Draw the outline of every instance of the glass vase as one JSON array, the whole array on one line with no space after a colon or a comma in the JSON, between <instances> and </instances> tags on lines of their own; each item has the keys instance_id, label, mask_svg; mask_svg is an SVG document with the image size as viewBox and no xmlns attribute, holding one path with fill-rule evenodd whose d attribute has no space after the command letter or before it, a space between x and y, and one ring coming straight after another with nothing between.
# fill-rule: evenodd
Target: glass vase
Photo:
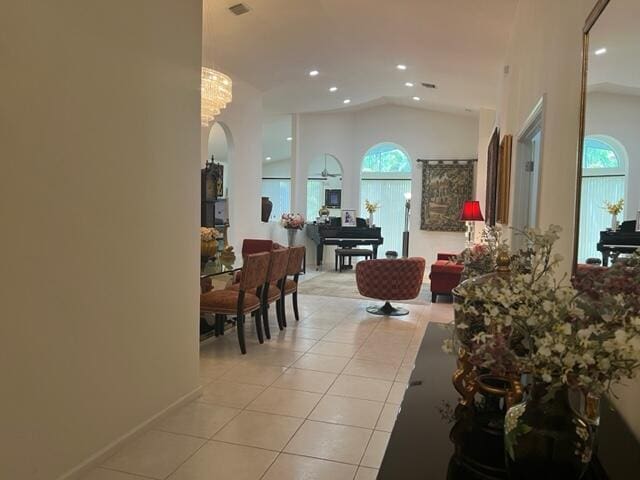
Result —
<instances>
[{"instance_id":1,"label":"glass vase","mask_svg":"<svg viewBox=\"0 0 640 480\"><path fill-rule=\"evenodd\" d=\"M584 474L590 461L593 447L593 432L585 420L574 411L569 402L568 388L564 387L550 393L545 384L539 382L534 384L530 398L526 401L510 408L506 414L504 431L505 459L510 480L579 480Z\"/></svg>"}]
</instances>

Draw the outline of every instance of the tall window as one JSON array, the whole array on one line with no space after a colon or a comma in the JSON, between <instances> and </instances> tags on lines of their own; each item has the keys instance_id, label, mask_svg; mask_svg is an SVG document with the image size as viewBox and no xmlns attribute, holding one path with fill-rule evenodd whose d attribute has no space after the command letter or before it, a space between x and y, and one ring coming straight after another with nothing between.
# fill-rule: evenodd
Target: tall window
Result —
<instances>
[{"instance_id":1,"label":"tall window","mask_svg":"<svg viewBox=\"0 0 640 480\"><path fill-rule=\"evenodd\" d=\"M287 213L290 211L291 199L291 180L287 178L262 178L262 196L268 197L273 204L273 207L269 221L275 222L279 221L283 213Z\"/></svg>"},{"instance_id":2,"label":"tall window","mask_svg":"<svg viewBox=\"0 0 640 480\"><path fill-rule=\"evenodd\" d=\"M584 150L582 162L582 183L580 213L580 230L578 254L578 262L584 262L587 258L600 256L596 248L600 232L611 226L611 216L603 207L605 201L614 202L625 197L626 164L622 150L614 146L615 143L598 137L586 137L584 144Z\"/></svg>"},{"instance_id":3,"label":"tall window","mask_svg":"<svg viewBox=\"0 0 640 480\"><path fill-rule=\"evenodd\" d=\"M318 216L318 213L324 202L324 191L325 181L318 179L307 179L307 206L306 219L311 222Z\"/></svg>"},{"instance_id":4,"label":"tall window","mask_svg":"<svg viewBox=\"0 0 640 480\"><path fill-rule=\"evenodd\" d=\"M395 144L389 143L382 143L370 149L364 156L362 165L361 196L361 216L367 219L368 215L364 207L365 200L378 203L382 206L374 215L374 222L381 228L384 242L381 248L382 252L389 250L402 251L402 233L404 229L404 222L405 194L411 191L411 163L409 157L402 148Z\"/></svg>"}]
</instances>

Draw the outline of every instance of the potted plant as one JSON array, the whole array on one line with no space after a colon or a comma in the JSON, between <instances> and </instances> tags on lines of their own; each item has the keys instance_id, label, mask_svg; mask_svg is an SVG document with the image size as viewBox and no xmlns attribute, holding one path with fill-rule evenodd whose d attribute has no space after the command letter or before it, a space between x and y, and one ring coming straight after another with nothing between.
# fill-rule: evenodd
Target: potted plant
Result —
<instances>
[{"instance_id":1,"label":"potted plant","mask_svg":"<svg viewBox=\"0 0 640 480\"><path fill-rule=\"evenodd\" d=\"M635 375L640 364L640 252L605 271L598 272L590 282L581 281L580 291L557 279L556 269L562 258L553 253L553 246L558 237L559 227L552 226L545 232L530 230L524 232L529 245L513 257L511 276L497 277L491 282L470 282L460 287L464 292L463 302L455 305L456 310L482 317L484 327L472 335L469 344L469 362L477 368L497 374L525 377L526 401L511 407L505 416L504 434L507 465L512 477L520 479L548 478L579 479L585 471L591 456L595 424L598 420L598 398L611 391L611 386ZM582 412L576 412L569 402L569 392L581 392L587 406ZM460 321L456 328L464 331L471 326Z\"/></svg>"},{"instance_id":2,"label":"potted plant","mask_svg":"<svg viewBox=\"0 0 640 480\"><path fill-rule=\"evenodd\" d=\"M368 223L369 227L374 227L373 219L373 215L380 207L379 203L375 202L370 202L367 198L365 201L365 209L368 213L369 214Z\"/></svg>"},{"instance_id":3,"label":"potted plant","mask_svg":"<svg viewBox=\"0 0 640 480\"><path fill-rule=\"evenodd\" d=\"M294 244L295 236L298 231L303 229L305 222L303 215L298 213L297 214L291 213L286 213L281 216L281 225L287 230L288 236L288 245L293 246Z\"/></svg>"},{"instance_id":4,"label":"potted plant","mask_svg":"<svg viewBox=\"0 0 640 480\"><path fill-rule=\"evenodd\" d=\"M200 227L201 249L201 258L204 263L216 255L218 247L218 243L217 239L221 236L220 232L217 229L208 227Z\"/></svg>"},{"instance_id":5,"label":"potted plant","mask_svg":"<svg viewBox=\"0 0 640 480\"><path fill-rule=\"evenodd\" d=\"M618 227L618 215L623 211L624 205L624 199L621 199L616 202L605 201L603 208L607 210L612 216L611 223L611 230L616 231Z\"/></svg>"}]
</instances>

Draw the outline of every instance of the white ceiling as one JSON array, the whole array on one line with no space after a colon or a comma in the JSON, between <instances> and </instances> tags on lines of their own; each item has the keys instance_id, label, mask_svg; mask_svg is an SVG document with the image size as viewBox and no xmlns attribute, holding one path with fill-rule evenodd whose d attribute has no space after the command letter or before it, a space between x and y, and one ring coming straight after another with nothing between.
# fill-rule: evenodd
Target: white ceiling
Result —
<instances>
[{"instance_id":1,"label":"white ceiling","mask_svg":"<svg viewBox=\"0 0 640 480\"><path fill-rule=\"evenodd\" d=\"M610 2L590 32L590 50L588 83L591 91L603 91L612 93L631 94L640 95L640 28L638 28L638 19L640 19L640 0L615 0ZM597 56L593 53L600 48L607 48L607 54Z\"/></svg>"},{"instance_id":2,"label":"white ceiling","mask_svg":"<svg viewBox=\"0 0 640 480\"><path fill-rule=\"evenodd\" d=\"M205 64L211 65L214 58L217 69L248 82L263 92L267 112L288 113L335 110L375 102L407 104L429 108L461 111L483 107L495 107L509 30L518 0L245 0L251 11L243 16L235 16L227 10L237 0L205 0ZM421 82L435 83L439 88L431 91L421 86ZM320 74L313 78L307 76L310 69L318 69ZM408 65L407 71L399 71L394 67L400 63ZM333 84L340 89L331 95L327 90ZM403 85L407 80L416 84L412 89ZM420 102L411 101L413 94L422 97ZM341 102L346 98L353 100L348 107Z\"/></svg>"}]
</instances>

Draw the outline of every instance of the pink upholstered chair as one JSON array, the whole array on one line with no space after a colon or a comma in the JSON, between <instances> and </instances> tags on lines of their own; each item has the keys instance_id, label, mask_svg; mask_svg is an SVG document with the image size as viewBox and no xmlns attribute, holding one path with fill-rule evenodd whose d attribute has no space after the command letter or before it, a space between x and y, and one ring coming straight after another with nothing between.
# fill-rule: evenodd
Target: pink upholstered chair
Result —
<instances>
[{"instance_id":1,"label":"pink upholstered chair","mask_svg":"<svg viewBox=\"0 0 640 480\"><path fill-rule=\"evenodd\" d=\"M356 264L356 279L359 292L362 296L382 300L386 303L380 307L367 307L367 312L378 315L398 316L409 314L408 310L403 308L395 308L389 303L393 300L409 300L418 297L422 286L425 268L425 259L417 257L398 259L378 259L361 261Z\"/></svg>"}]
</instances>

